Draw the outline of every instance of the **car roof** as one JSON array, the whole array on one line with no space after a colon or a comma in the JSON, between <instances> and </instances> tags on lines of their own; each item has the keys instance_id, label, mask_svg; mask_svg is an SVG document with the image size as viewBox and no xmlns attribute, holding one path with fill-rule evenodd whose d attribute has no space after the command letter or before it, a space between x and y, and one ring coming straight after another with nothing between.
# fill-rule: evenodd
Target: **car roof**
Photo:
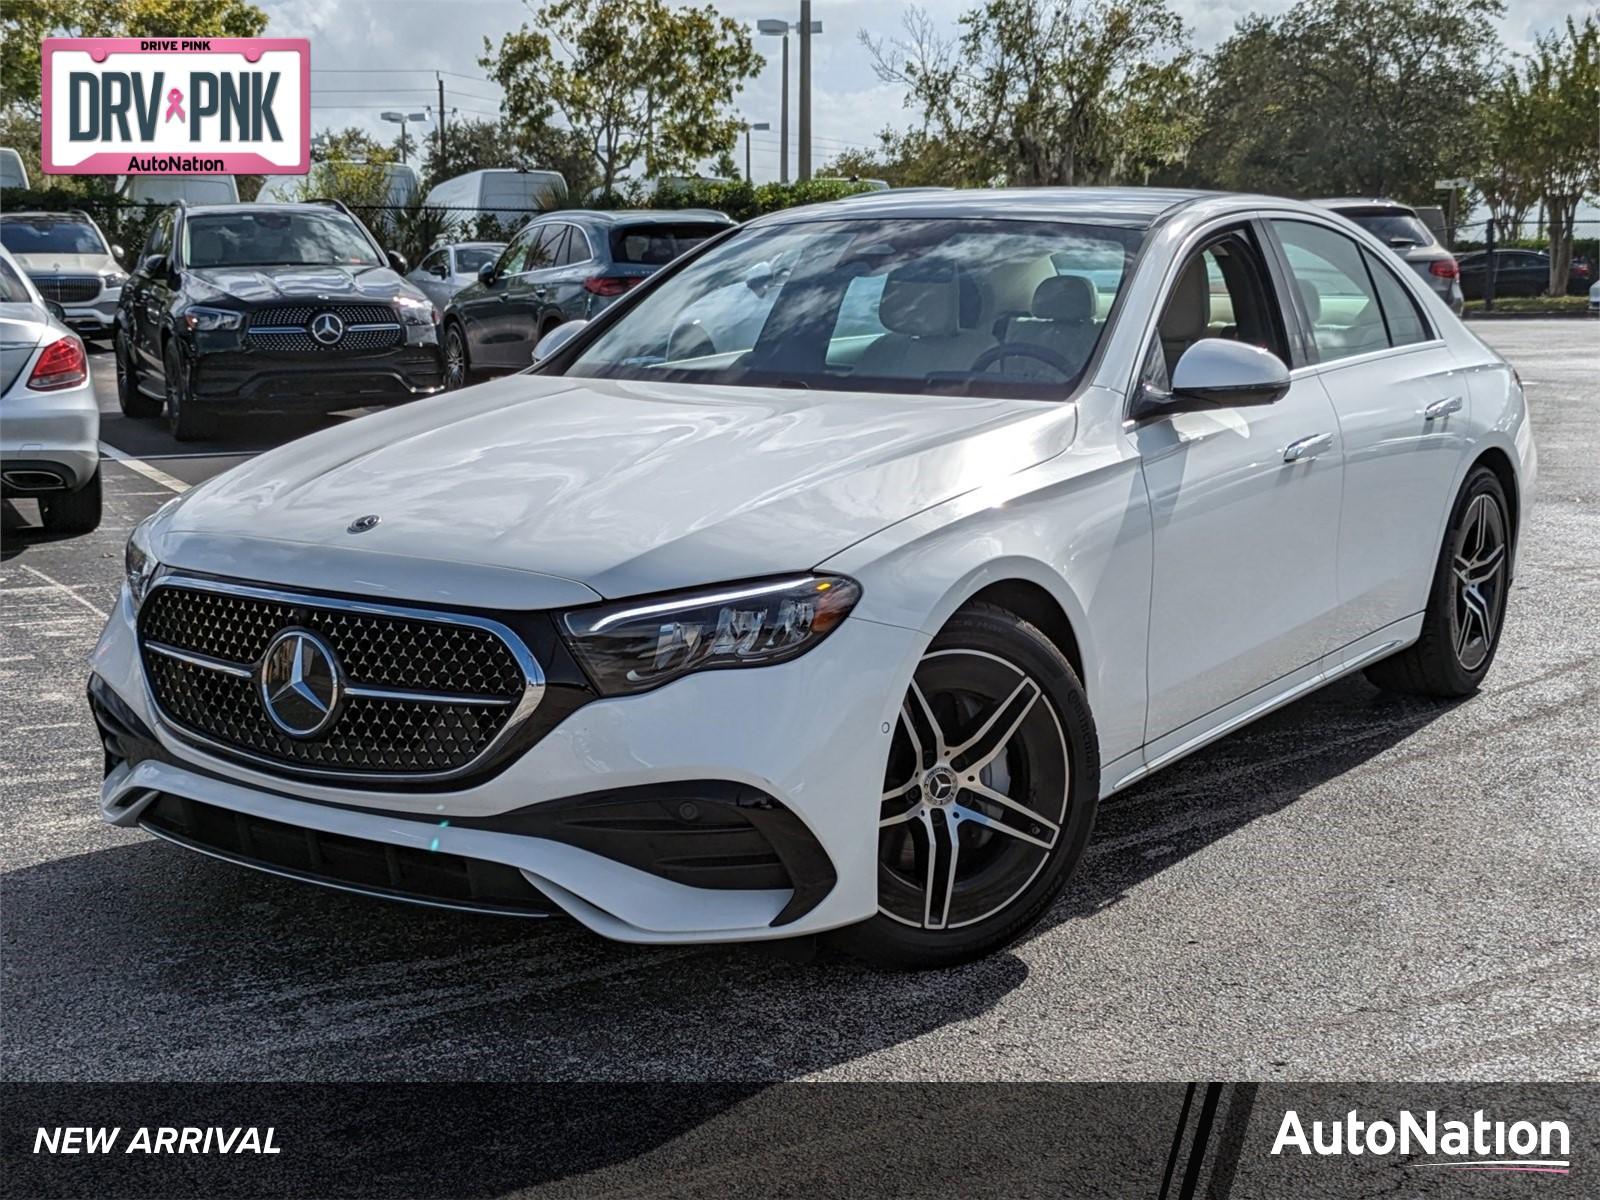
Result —
<instances>
[{"instance_id":1,"label":"car roof","mask_svg":"<svg viewBox=\"0 0 1600 1200\"><path fill-rule=\"evenodd\" d=\"M1173 209L1227 194L1190 189L1095 187L1020 188L935 190L910 189L860 193L836 201L773 213L759 220L763 223L831 218L898 217L1034 218L1146 228Z\"/></svg>"},{"instance_id":2,"label":"car roof","mask_svg":"<svg viewBox=\"0 0 1600 1200\"><path fill-rule=\"evenodd\" d=\"M248 202L198 205L190 204L180 206L188 216L213 214L236 215L243 213L280 213L286 210L327 213L331 212L350 215L340 204L315 201L298 202Z\"/></svg>"},{"instance_id":3,"label":"car roof","mask_svg":"<svg viewBox=\"0 0 1600 1200\"><path fill-rule=\"evenodd\" d=\"M637 209L603 210L582 209L554 210L543 214L537 219L543 221L566 219L575 219L602 225L680 223L689 221L733 224L732 218L717 210L700 208L686 209Z\"/></svg>"},{"instance_id":4,"label":"car roof","mask_svg":"<svg viewBox=\"0 0 1600 1200\"><path fill-rule=\"evenodd\" d=\"M29 211L0 213L0 221L26 221L32 223L63 223L68 222L81 223L92 220L87 213L80 210L70 210L65 212L57 211Z\"/></svg>"},{"instance_id":5,"label":"car roof","mask_svg":"<svg viewBox=\"0 0 1600 1200\"><path fill-rule=\"evenodd\" d=\"M1337 211L1348 209L1383 210L1392 210L1416 216L1414 208L1400 202L1382 197L1344 197L1342 198L1316 198L1307 202L1313 205Z\"/></svg>"}]
</instances>

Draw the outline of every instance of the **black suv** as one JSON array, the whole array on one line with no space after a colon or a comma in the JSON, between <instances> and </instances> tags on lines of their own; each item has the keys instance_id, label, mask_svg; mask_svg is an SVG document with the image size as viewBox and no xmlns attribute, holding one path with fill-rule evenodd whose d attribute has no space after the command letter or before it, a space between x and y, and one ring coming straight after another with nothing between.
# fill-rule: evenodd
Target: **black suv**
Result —
<instances>
[{"instance_id":1,"label":"black suv","mask_svg":"<svg viewBox=\"0 0 1600 1200\"><path fill-rule=\"evenodd\" d=\"M135 270L124 287L116 319L115 345L119 403L124 415L155 418L165 408L172 435L181 442L207 437L224 415L264 412L326 412L365 406L395 404L442 391L444 381L439 339L439 313L424 294L403 278L405 259L383 251L365 226L337 201L298 204L178 206L157 216Z\"/></svg>"}]
</instances>

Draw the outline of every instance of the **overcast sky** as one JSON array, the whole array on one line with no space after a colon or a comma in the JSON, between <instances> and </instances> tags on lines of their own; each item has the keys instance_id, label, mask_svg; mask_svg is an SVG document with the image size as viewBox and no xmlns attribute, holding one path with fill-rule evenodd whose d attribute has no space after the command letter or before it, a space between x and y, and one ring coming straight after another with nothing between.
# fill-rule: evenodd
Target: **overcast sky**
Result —
<instances>
[{"instance_id":1,"label":"overcast sky","mask_svg":"<svg viewBox=\"0 0 1600 1200\"><path fill-rule=\"evenodd\" d=\"M358 125L381 131L380 111L401 107L416 110L436 102L434 70L446 71L446 104L471 117L495 117L500 93L477 64L485 36L494 41L531 18L530 8L515 0L255 0L269 13L268 35L310 37L312 50L314 127ZM907 6L898 0L813 0L813 19L823 21L823 33L814 41L813 152L818 166L841 148L871 146L878 129L909 122L899 90L878 81L857 36L863 27L876 35L894 33ZM756 180L777 178L780 81L778 38L757 38L768 67L738 98L739 108L751 122L771 121L773 132L753 134L752 157ZM1191 28L1196 46L1207 49L1226 37L1238 19L1251 12L1276 13L1290 6L1291 0L1171 0ZM1574 0L1510 0L1501 33L1512 50L1526 50L1536 35L1557 25L1575 7ZM732 0L716 5L726 15L752 23L762 17L798 18L798 1ZM924 0L922 7L949 26L977 0ZM791 171L794 167L795 98L791 92Z\"/></svg>"}]
</instances>

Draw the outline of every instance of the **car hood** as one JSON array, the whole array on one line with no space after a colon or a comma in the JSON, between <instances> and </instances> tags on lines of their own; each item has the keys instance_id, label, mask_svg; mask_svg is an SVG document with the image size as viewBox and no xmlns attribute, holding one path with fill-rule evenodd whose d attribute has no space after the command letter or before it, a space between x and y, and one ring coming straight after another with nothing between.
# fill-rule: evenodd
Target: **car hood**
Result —
<instances>
[{"instance_id":1,"label":"car hood","mask_svg":"<svg viewBox=\"0 0 1600 1200\"><path fill-rule=\"evenodd\" d=\"M1072 441L1076 407L1023 401L699 386L516 376L353 421L269 452L195 489L168 512L156 550L164 562L212 571L215 564L180 557L241 538L532 573L582 584L608 598L811 567L896 521L1060 453ZM382 519L365 533L347 533L351 521L370 514Z\"/></svg>"},{"instance_id":2,"label":"car hood","mask_svg":"<svg viewBox=\"0 0 1600 1200\"><path fill-rule=\"evenodd\" d=\"M313 300L387 302L399 293L420 298L421 293L408 281L387 267L303 266L194 267L190 272L191 279L197 283L196 293L207 287L220 296L226 296L250 304L289 300Z\"/></svg>"},{"instance_id":3,"label":"car hood","mask_svg":"<svg viewBox=\"0 0 1600 1200\"><path fill-rule=\"evenodd\" d=\"M12 255L28 274L52 275L57 274L93 274L121 270L115 260L106 254L25 253Z\"/></svg>"}]
</instances>

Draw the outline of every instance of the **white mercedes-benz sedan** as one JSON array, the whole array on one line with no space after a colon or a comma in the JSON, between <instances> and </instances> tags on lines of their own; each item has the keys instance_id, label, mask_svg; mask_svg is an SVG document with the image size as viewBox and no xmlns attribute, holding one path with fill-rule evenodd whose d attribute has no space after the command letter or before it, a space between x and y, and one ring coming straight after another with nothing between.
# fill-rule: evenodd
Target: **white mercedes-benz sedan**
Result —
<instances>
[{"instance_id":1,"label":"white mercedes-benz sedan","mask_svg":"<svg viewBox=\"0 0 1600 1200\"><path fill-rule=\"evenodd\" d=\"M887 194L776 214L732 230L676 262L595 321L552 334L531 371L319 432L208 481L147 519L127 545L127 583L96 651L89 694L105 747L104 817L220 858L338 888L468 910L572 917L609 938L656 943L774 939L827 931L848 950L886 964L935 967L994 951L1041 919L1083 855L1099 800L1272 709L1355 670L1382 687L1444 698L1471 694L1495 657L1536 462L1520 380L1379 242L1335 213L1271 197L1142 190L1067 189Z\"/></svg>"}]
</instances>

